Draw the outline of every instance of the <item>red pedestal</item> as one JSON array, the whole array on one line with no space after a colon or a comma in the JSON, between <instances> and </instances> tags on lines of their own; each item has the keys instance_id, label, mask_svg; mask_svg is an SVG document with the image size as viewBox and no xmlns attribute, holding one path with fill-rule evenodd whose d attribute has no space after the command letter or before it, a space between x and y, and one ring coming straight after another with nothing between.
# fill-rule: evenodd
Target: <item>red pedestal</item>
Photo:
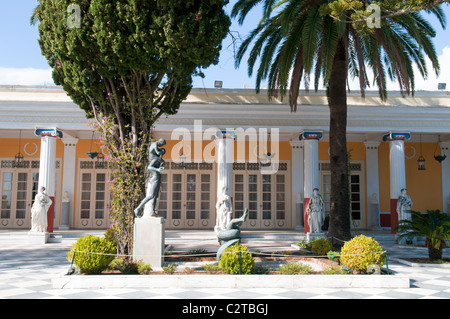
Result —
<instances>
[{"instance_id":1,"label":"red pedestal","mask_svg":"<svg viewBox=\"0 0 450 319\"><path fill-rule=\"evenodd\" d=\"M395 233L398 232L394 230L398 225L398 218L397 207L397 203L398 199L391 199L390 202L390 213L391 211L390 217L390 221L391 233Z\"/></svg>"},{"instance_id":2,"label":"red pedestal","mask_svg":"<svg viewBox=\"0 0 450 319\"><path fill-rule=\"evenodd\" d=\"M55 198L54 196L50 196L52 203L47 212L47 220L48 224L47 228L47 232L51 233L53 232L54 220L54 212L55 202Z\"/></svg>"},{"instance_id":3,"label":"red pedestal","mask_svg":"<svg viewBox=\"0 0 450 319\"><path fill-rule=\"evenodd\" d=\"M310 200L310 198L304 198L304 232L306 233L310 232L310 229L308 221L308 217L307 210L308 204Z\"/></svg>"}]
</instances>

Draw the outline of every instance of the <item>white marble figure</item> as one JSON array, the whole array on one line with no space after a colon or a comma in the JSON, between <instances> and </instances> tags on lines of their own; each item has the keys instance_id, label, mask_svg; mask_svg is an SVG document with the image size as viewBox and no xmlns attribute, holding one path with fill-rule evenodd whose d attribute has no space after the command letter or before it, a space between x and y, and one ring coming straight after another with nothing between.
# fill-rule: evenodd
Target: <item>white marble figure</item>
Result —
<instances>
[{"instance_id":1,"label":"white marble figure","mask_svg":"<svg viewBox=\"0 0 450 319\"><path fill-rule=\"evenodd\" d=\"M308 203L306 211L308 216L308 222L310 229L310 233L322 233L322 226L325 218L324 203L322 196L319 194L319 190L316 188L313 189L313 194Z\"/></svg>"},{"instance_id":2,"label":"white marble figure","mask_svg":"<svg viewBox=\"0 0 450 319\"><path fill-rule=\"evenodd\" d=\"M35 196L34 203L31 209L32 221L32 226L30 232L47 232L47 212L52 203L51 199L49 197L45 192L45 187L41 186L39 189L39 193Z\"/></svg>"},{"instance_id":3,"label":"white marble figure","mask_svg":"<svg viewBox=\"0 0 450 319\"><path fill-rule=\"evenodd\" d=\"M397 209L398 219L401 220L410 220L411 216L410 211L413 204L411 199L409 195L406 194L407 189L406 188L402 188L401 190L401 194L398 198L397 203Z\"/></svg>"},{"instance_id":4,"label":"white marble figure","mask_svg":"<svg viewBox=\"0 0 450 319\"><path fill-rule=\"evenodd\" d=\"M66 191L65 190L63 197L62 202L70 202L70 200L69 193Z\"/></svg>"},{"instance_id":5,"label":"white marble figure","mask_svg":"<svg viewBox=\"0 0 450 319\"><path fill-rule=\"evenodd\" d=\"M226 229L227 225L229 224L231 220L232 206L231 199L229 195L227 195L228 187L224 186L221 194L219 194L216 204L216 213L217 211L216 220L215 231L216 233L222 230Z\"/></svg>"}]
</instances>

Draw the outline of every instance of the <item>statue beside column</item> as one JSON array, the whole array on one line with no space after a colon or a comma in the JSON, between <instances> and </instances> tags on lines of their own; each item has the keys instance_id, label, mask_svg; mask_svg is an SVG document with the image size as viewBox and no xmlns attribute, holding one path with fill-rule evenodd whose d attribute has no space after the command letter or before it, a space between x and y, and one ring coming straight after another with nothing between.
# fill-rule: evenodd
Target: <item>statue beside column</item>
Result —
<instances>
[{"instance_id":1,"label":"statue beside column","mask_svg":"<svg viewBox=\"0 0 450 319\"><path fill-rule=\"evenodd\" d=\"M306 210L308 218L308 222L310 229L310 233L314 233L317 234L322 233L322 227L325 217L324 202L322 197L319 192L319 189L313 188L313 193L308 203Z\"/></svg>"},{"instance_id":2,"label":"statue beside column","mask_svg":"<svg viewBox=\"0 0 450 319\"><path fill-rule=\"evenodd\" d=\"M38 193L34 199L34 203L31 209L31 229L28 234L29 242L39 244L46 244L49 238L49 233L47 232L48 224L48 220L47 213L49 209L52 204L52 200L50 198L45 192L45 187L41 186Z\"/></svg>"},{"instance_id":3,"label":"statue beside column","mask_svg":"<svg viewBox=\"0 0 450 319\"><path fill-rule=\"evenodd\" d=\"M398 220L411 220L411 208L413 204L411 199L409 195L406 194L407 190L406 188L402 188L400 196L398 197L397 204L397 208Z\"/></svg>"}]
</instances>

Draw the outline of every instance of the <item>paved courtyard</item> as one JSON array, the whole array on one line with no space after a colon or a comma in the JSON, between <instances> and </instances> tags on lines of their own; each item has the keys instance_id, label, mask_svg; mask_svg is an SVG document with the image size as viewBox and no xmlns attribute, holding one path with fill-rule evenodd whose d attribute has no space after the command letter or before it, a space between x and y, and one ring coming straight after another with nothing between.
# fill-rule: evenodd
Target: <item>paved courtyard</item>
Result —
<instances>
[{"instance_id":1,"label":"paved courtyard","mask_svg":"<svg viewBox=\"0 0 450 319\"><path fill-rule=\"evenodd\" d=\"M313 298L376 299L420 299L424 298L441 299L450 299L450 268L435 267L431 268L411 267L397 262L394 258L409 256L427 256L427 251L423 248L402 247L395 245L384 245L390 256L389 268L398 274L409 276L411 280L411 287L407 289L382 289L366 288L326 289L322 288L286 289L282 288L272 289L230 289L226 288L206 289L129 289L52 289L51 284L51 279L66 273L69 266L66 255L72 244L72 240L63 240L42 245L30 245L27 240L25 232L4 232L0 233L0 299L100 299L104 298L127 299L147 298L152 299L228 299L232 300L245 299L308 299ZM166 239L166 243L173 245L175 249L180 241L173 237ZM266 240L266 245L281 246L274 241ZM450 252L444 249L444 256L449 258ZM183 240L185 250L188 244Z\"/></svg>"}]
</instances>

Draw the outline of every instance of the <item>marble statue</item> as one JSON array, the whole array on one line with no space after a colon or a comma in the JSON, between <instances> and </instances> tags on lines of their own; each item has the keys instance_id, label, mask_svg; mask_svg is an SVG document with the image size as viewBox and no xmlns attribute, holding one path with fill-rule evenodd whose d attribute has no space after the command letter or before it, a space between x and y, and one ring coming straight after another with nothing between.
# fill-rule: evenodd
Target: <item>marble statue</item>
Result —
<instances>
[{"instance_id":1,"label":"marble statue","mask_svg":"<svg viewBox=\"0 0 450 319\"><path fill-rule=\"evenodd\" d=\"M322 197L319 193L319 190L316 188L313 189L313 194L308 203L306 210L308 218L308 224L310 228L310 233L322 233L322 227L325 217L324 202Z\"/></svg>"},{"instance_id":2,"label":"marble statue","mask_svg":"<svg viewBox=\"0 0 450 319\"><path fill-rule=\"evenodd\" d=\"M228 188L224 186L221 193L218 197L216 205L216 213L217 211L216 219L215 232L217 233L222 230L226 229L227 225L230 223L231 219L232 208L231 197L227 194Z\"/></svg>"},{"instance_id":3,"label":"marble statue","mask_svg":"<svg viewBox=\"0 0 450 319\"><path fill-rule=\"evenodd\" d=\"M221 245L217 252L217 261L219 261L222 253L226 248L234 244L240 240L240 227L245 221L248 215L248 209L246 209L241 217L233 219L229 222L225 229L220 231L217 236L219 241Z\"/></svg>"},{"instance_id":4,"label":"marble statue","mask_svg":"<svg viewBox=\"0 0 450 319\"><path fill-rule=\"evenodd\" d=\"M32 221L32 226L30 232L46 232L48 223L47 220L47 212L50 207L52 203L51 199L45 192L45 187L41 186L37 195L35 196L34 203L31 209Z\"/></svg>"},{"instance_id":5,"label":"marble statue","mask_svg":"<svg viewBox=\"0 0 450 319\"><path fill-rule=\"evenodd\" d=\"M398 219L401 220L410 220L411 218L411 213L410 215L411 208L413 204L411 199L409 195L406 194L407 190L406 188L402 188L401 190L401 194L398 198L397 203L397 209Z\"/></svg>"},{"instance_id":6,"label":"marble statue","mask_svg":"<svg viewBox=\"0 0 450 319\"><path fill-rule=\"evenodd\" d=\"M164 169L165 162L162 158L166 151L162 146L166 145L166 141L163 139L161 139L152 143L149 150L149 159L150 163L147 169L152 175L149 182L149 187L147 190L147 195L142 201L136 209L134 210L135 216L139 218L142 217L141 209L145 206L146 203L153 199L155 199L153 202L153 211L152 216L158 216L156 210L156 205L158 196L159 197L161 182L161 175Z\"/></svg>"}]
</instances>

